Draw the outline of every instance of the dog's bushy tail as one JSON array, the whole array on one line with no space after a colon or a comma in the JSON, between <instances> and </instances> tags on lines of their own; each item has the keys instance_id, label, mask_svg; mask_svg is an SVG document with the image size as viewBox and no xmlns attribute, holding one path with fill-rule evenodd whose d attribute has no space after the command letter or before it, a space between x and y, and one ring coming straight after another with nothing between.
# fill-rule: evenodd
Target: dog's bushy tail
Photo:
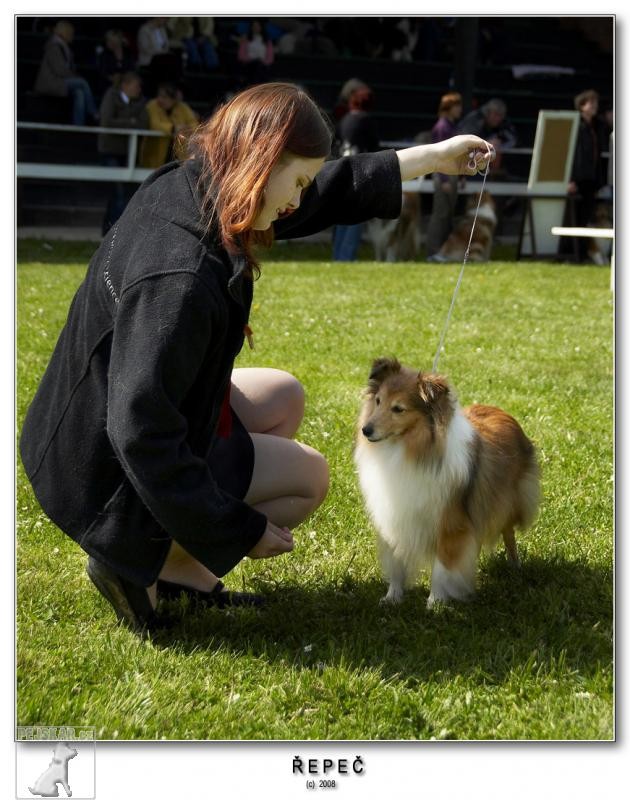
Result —
<instances>
[{"instance_id":1,"label":"dog's bushy tail","mask_svg":"<svg viewBox=\"0 0 630 800\"><path fill-rule=\"evenodd\" d=\"M526 530L531 527L537 516L541 500L540 477L540 470L533 445L532 444L529 465L518 484L519 512L516 524L521 530Z\"/></svg>"}]
</instances>

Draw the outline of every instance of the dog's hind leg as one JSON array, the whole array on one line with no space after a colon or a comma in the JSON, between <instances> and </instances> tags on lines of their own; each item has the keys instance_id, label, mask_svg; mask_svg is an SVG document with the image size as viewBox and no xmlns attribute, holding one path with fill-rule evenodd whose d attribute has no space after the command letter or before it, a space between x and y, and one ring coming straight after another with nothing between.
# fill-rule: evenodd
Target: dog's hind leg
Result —
<instances>
[{"instance_id":1,"label":"dog's hind leg","mask_svg":"<svg viewBox=\"0 0 630 800\"><path fill-rule=\"evenodd\" d=\"M521 563L518 552L515 536L514 526L509 526L503 531L502 535L508 558L511 564L516 567L520 567Z\"/></svg>"},{"instance_id":2,"label":"dog's hind leg","mask_svg":"<svg viewBox=\"0 0 630 800\"><path fill-rule=\"evenodd\" d=\"M452 518L442 529L438 537L436 558L433 565L431 580L431 589L427 604L430 609L436 602L447 602L451 600L467 600L474 594L477 563L480 550L480 544L469 524L463 519Z\"/></svg>"}]
</instances>

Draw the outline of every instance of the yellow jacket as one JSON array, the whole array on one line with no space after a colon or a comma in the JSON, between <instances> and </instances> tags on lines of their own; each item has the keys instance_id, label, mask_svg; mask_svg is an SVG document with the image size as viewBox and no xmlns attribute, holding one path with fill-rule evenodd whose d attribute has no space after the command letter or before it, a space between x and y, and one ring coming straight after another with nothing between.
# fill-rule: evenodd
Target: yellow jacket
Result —
<instances>
[{"instance_id":1,"label":"yellow jacket","mask_svg":"<svg viewBox=\"0 0 630 800\"><path fill-rule=\"evenodd\" d=\"M171 137L145 137L141 145L140 164L143 168L155 169L166 163L169 153L169 149L176 127L185 126L191 130L197 126L199 119L195 112L184 102L177 102L169 114L158 104L157 99L152 99L145 105L149 118L149 129L163 132ZM181 160L186 157L186 135L188 131L182 136L177 136L173 144L173 156Z\"/></svg>"}]
</instances>

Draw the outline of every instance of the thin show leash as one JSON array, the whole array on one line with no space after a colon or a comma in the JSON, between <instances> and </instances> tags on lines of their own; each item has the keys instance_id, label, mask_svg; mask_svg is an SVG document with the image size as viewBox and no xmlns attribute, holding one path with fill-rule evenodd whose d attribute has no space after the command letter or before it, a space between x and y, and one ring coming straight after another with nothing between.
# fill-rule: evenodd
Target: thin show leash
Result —
<instances>
[{"instance_id":1,"label":"thin show leash","mask_svg":"<svg viewBox=\"0 0 630 800\"><path fill-rule=\"evenodd\" d=\"M459 289L463 278L465 267L469 257L472 240L486 180L490 169L490 163L491 159L489 158L484 172L478 171L477 174L483 175L483 180L472 225L467 248L465 252L463 261L459 275L453 294L450 306L442 332L439 344L434 359L431 372L436 373L438 361L442 351L446 335ZM471 153L467 166L471 169L476 169L476 164L474 157L474 153ZM488 153L491 157L492 149L487 142Z\"/></svg>"}]
</instances>

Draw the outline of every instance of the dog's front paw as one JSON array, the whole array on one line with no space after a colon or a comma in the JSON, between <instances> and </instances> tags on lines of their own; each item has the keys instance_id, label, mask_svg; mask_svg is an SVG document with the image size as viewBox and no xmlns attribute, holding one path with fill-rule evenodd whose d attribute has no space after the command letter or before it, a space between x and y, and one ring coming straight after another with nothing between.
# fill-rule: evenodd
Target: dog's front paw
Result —
<instances>
[{"instance_id":1,"label":"dog's front paw","mask_svg":"<svg viewBox=\"0 0 630 800\"><path fill-rule=\"evenodd\" d=\"M427 600L427 608L436 610L439 608L451 608L455 607L460 603L469 603L475 596L473 592L462 593L458 595L444 594L438 594L432 591Z\"/></svg>"},{"instance_id":2,"label":"dog's front paw","mask_svg":"<svg viewBox=\"0 0 630 800\"><path fill-rule=\"evenodd\" d=\"M451 597L445 596L443 597L437 596L432 592L429 596L426 603L426 608L430 610L440 608L441 606L445 606L452 605L453 601Z\"/></svg>"},{"instance_id":3,"label":"dog's front paw","mask_svg":"<svg viewBox=\"0 0 630 800\"><path fill-rule=\"evenodd\" d=\"M402 588L390 586L385 596L381 598L380 603L384 605L395 605L400 603L403 596L403 592Z\"/></svg>"}]
</instances>

